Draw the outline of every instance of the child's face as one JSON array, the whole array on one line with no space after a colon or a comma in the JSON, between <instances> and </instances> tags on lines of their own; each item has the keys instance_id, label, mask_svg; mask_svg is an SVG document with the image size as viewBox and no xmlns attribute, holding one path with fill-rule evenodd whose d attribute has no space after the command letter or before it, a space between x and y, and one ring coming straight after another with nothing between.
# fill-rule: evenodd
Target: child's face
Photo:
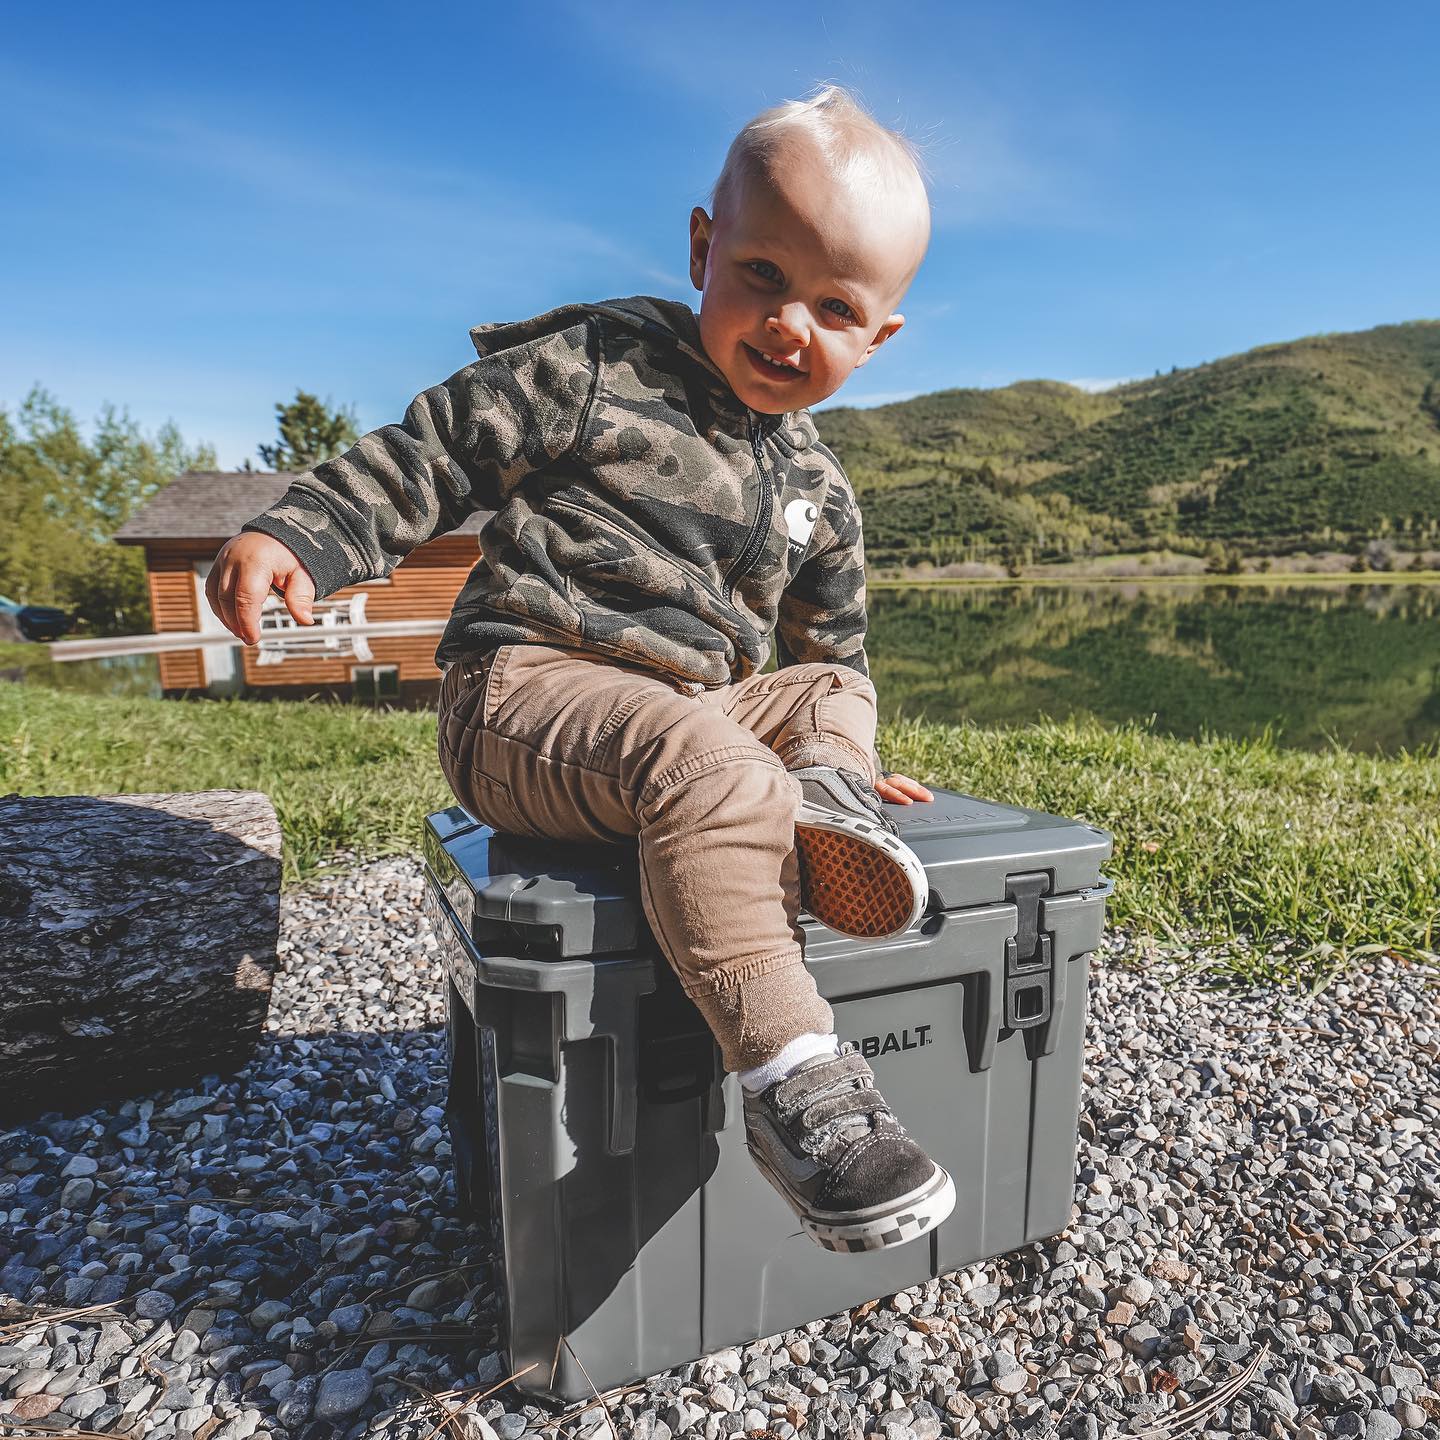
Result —
<instances>
[{"instance_id":1,"label":"child's face","mask_svg":"<svg viewBox=\"0 0 1440 1440\"><path fill-rule=\"evenodd\" d=\"M928 235L928 220L909 205L883 206L846 188L814 154L791 145L773 159L768 179L748 178L714 219L698 206L691 216L691 277L701 294L700 327L703 346L744 404L761 413L783 413L812 405L832 395L904 322L893 310L918 266Z\"/></svg>"}]
</instances>

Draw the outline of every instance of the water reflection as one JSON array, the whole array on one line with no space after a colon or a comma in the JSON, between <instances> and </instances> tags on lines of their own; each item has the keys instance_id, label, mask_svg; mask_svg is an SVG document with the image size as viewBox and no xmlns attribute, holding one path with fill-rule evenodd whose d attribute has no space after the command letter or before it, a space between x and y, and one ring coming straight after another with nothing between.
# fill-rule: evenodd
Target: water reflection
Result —
<instances>
[{"instance_id":1,"label":"water reflection","mask_svg":"<svg viewBox=\"0 0 1440 1440\"><path fill-rule=\"evenodd\" d=\"M869 646L883 713L992 724L1027 723L1043 717L1094 716L1109 722L1151 718L1160 731L1189 738L1205 733L1252 736L1271 726L1285 745L1314 748L1336 739L1357 749L1388 752L1434 742L1440 734L1440 588L1420 585L1292 585L1268 587L1140 583L1118 585L938 587L872 591Z\"/></svg>"},{"instance_id":2,"label":"water reflection","mask_svg":"<svg viewBox=\"0 0 1440 1440\"><path fill-rule=\"evenodd\" d=\"M87 661L57 662L49 659L45 646L36 644L27 646L5 645L0 656L0 681L36 684L58 690L126 698L159 698L162 693L157 655L127 655Z\"/></svg>"},{"instance_id":3,"label":"water reflection","mask_svg":"<svg viewBox=\"0 0 1440 1440\"><path fill-rule=\"evenodd\" d=\"M1286 745L1315 748L1335 740L1357 749L1389 753L1436 742L1440 732L1440 587L1420 585L1290 584L1270 586L1139 582L1083 585L975 585L872 589L869 652L885 718L902 715L985 724L1025 724L1045 717L1094 716L1110 723L1152 719L1159 731L1184 737L1214 734L1253 736L1270 726ZM158 696L161 692L155 655L56 664L37 646L3 646L0 678L106 695ZM433 686L403 698L406 705L433 704Z\"/></svg>"}]
</instances>

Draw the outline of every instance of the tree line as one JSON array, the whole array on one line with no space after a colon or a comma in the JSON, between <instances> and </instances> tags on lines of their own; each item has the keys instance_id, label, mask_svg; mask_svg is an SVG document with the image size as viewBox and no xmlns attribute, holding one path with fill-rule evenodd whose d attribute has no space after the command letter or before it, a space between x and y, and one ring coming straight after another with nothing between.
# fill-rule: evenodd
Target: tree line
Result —
<instances>
[{"instance_id":1,"label":"tree line","mask_svg":"<svg viewBox=\"0 0 1440 1440\"><path fill-rule=\"evenodd\" d=\"M152 624L142 549L113 543L114 532L165 485L186 470L216 470L219 462L211 445L188 442L172 422L148 434L125 412L106 405L86 437L73 412L37 384L13 412L0 408L0 594L23 603L61 606L75 615L79 629L98 635L146 632ZM267 469L298 472L343 451L358 438L356 417L348 407L336 408L299 389L293 402L275 404L277 437L256 447ZM242 469L256 469L247 459Z\"/></svg>"}]
</instances>

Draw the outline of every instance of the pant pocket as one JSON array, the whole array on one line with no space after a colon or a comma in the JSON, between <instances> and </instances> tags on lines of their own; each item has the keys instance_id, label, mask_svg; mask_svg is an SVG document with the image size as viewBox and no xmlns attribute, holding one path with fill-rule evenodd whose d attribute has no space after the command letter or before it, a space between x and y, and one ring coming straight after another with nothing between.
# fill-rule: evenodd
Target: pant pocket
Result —
<instances>
[{"instance_id":1,"label":"pant pocket","mask_svg":"<svg viewBox=\"0 0 1440 1440\"><path fill-rule=\"evenodd\" d=\"M500 831L533 835L514 803L508 784L484 769L482 735L487 714L493 713L494 696L491 692L507 651L513 647L505 646L485 655L456 661L443 676L437 703L437 745L441 770L458 801L475 818Z\"/></svg>"},{"instance_id":2,"label":"pant pocket","mask_svg":"<svg viewBox=\"0 0 1440 1440\"><path fill-rule=\"evenodd\" d=\"M534 829L516 806L511 791L506 784L473 767L451 781L452 788L466 810L475 818L492 827L496 832L539 838L541 833Z\"/></svg>"},{"instance_id":3,"label":"pant pocket","mask_svg":"<svg viewBox=\"0 0 1440 1440\"><path fill-rule=\"evenodd\" d=\"M474 749L475 732L483 728L488 707L491 679L497 664L509 647L502 647L485 655L457 660L444 671L437 699L437 737L442 765L449 759L453 763L462 762Z\"/></svg>"}]
</instances>

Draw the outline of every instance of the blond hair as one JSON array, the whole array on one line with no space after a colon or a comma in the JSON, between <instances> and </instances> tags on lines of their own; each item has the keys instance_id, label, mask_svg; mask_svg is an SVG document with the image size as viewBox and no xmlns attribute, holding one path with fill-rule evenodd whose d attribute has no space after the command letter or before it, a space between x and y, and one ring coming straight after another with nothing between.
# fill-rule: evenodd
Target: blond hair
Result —
<instances>
[{"instance_id":1,"label":"blond hair","mask_svg":"<svg viewBox=\"0 0 1440 1440\"><path fill-rule=\"evenodd\" d=\"M858 189L880 192L908 191L919 196L929 215L919 148L906 136L881 124L849 91L835 84L821 85L805 100L788 100L755 116L734 137L710 196L711 214L716 214L737 195L748 179L767 176L775 153L787 137L798 135L808 138L817 147L836 179Z\"/></svg>"}]
</instances>

